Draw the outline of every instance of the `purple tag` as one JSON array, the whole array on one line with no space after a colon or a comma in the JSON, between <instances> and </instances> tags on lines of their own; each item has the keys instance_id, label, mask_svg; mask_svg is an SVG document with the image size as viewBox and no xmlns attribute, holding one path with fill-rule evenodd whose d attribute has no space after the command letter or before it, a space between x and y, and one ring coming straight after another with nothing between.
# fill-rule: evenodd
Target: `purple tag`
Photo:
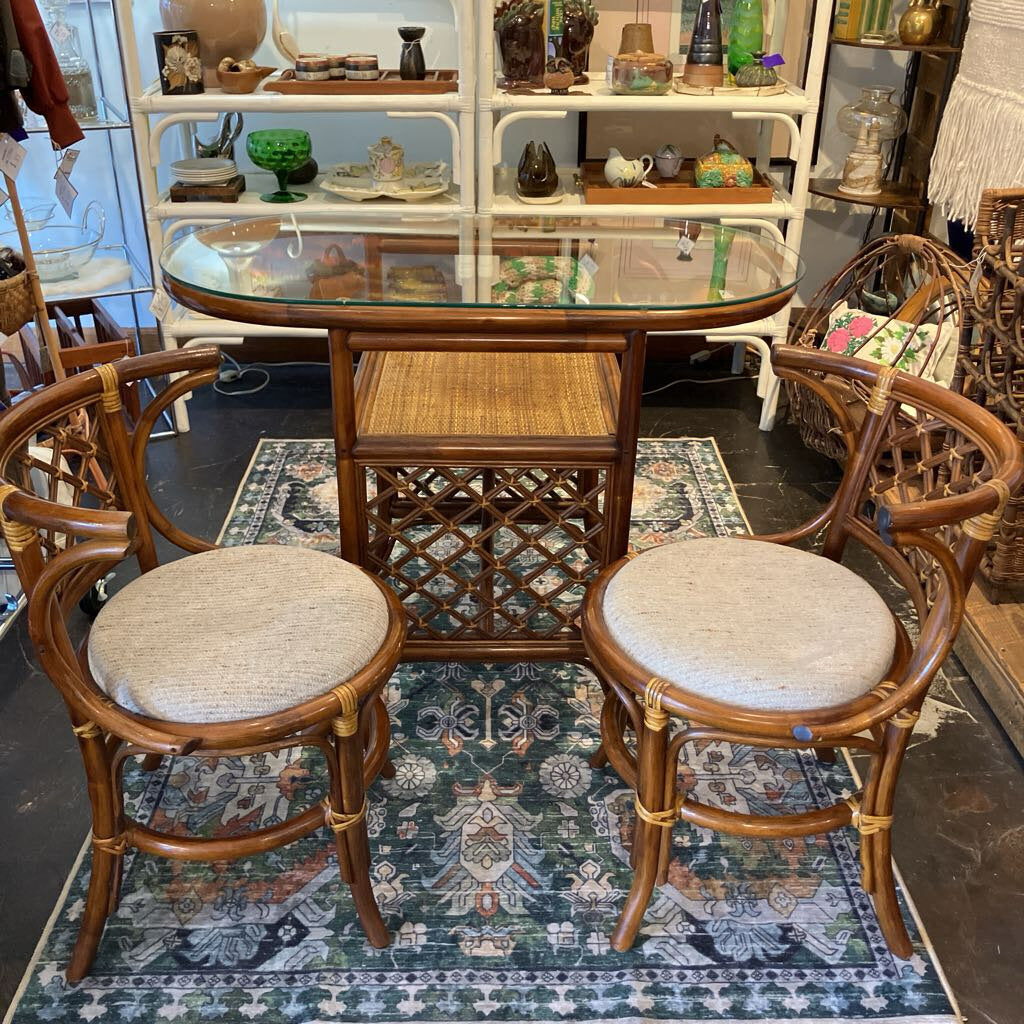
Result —
<instances>
[{"instance_id":1,"label":"purple tag","mask_svg":"<svg viewBox=\"0 0 1024 1024\"><path fill-rule=\"evenodd\" d=\"M761 58L762 65L766 68L773 68L783 65L785 62L781 54L772 54Z\"/></svg>"}]
</instances>

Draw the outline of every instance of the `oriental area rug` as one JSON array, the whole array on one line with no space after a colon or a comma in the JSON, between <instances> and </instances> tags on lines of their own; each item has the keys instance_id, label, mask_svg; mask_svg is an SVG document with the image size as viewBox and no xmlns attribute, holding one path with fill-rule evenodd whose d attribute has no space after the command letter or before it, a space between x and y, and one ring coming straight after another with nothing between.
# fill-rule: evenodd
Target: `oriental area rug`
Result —
<instances>
[{"instance_id":1,"label":"oriental area rug","mask_svg":"<svg viewBox=\"0 0 1024 1024\"><path fill-rule=\"evenodd\" d=\"M174 862L132 852L127 856L121 906L108 923L91 976L73 987L62 976L83 907L89 854L78 864L32 964L12 1017L14 1024L72 1021L293 1024L459 1022L551 1023L558 1022L750 1022L945 1024L959 1019L927 943L904 903L916 951L908 962L890 956L858 876L857 833L852 829L795 840L749 840L678 824L668 884L656 890L634 950L617 954L607 941L630 884L628 853L633 824L631 795L611 769L594 770L587 761L597 744L601 689L582 666L413 664L401 667L388 687L396 777L372 785L368 817L375 889L394 939L390 948L375 951L363 939L326 830L264 856L210 865ZM137 817L213 837L268 824L320 798L325 774L314 750L243 758L177 758L153 774L129 773L126 787ZM224 543L283 543L337 550L338 526L331 441L262 441L225 527ZM633 542L640 546L743 531L745 519L713 439L642 441L633 514ZM685 747L684 770L702 798L739 811L778 813L830 803L859 787L845 761L825 766L808 752L757 750L710 742Z\"/></svg>"}]
</instances>

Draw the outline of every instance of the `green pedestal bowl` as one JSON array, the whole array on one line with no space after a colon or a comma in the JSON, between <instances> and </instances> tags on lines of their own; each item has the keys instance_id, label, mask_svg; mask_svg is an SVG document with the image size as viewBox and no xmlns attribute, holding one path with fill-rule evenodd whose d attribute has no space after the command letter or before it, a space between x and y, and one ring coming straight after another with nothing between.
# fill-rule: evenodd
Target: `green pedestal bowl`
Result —
<instances>
[{"instance_id":1,"label":"green pedestal bowl","mask_svg":"<svg viewBox=\"0 0 1024 1024\"><path fill-rule=\"evenodd\" d=\"M271 129L250 132L246 141L246 150L250 159L259 167L273 172L278 178L278 191L261 194L261 200L274 203L291 203L308 199L308 194L289 190L287 180L289 173L307 162L311 155L311 141L308 132L296 129Z\"/></svg>"}]
</instances>

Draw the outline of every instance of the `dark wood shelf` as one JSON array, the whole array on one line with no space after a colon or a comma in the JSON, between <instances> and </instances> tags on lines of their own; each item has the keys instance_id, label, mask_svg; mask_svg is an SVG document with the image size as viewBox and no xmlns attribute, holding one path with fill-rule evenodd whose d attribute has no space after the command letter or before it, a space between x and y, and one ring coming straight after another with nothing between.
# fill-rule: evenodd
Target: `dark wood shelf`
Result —
<instances>
[{"instance_id":1,"label":"dark wood shelf","mask_svg":"<svg viewBox=\"0 0 1024 1024\"><path fill-rule=\"evenodd\" d=\"M812 194L842 202L888 209L917 210L924 209L927 204L919 196L916 189L909 186L891 182L882 182L882 190L878 195L865 197L853 196L839 190L841 179L831 178L811 178L808 189Z\"/></svg>"},{"instance_id":2,"label":"dark wood shelf","mask_svg":"<svg viewBox=\"0 0 1024 1024\"><path fill-rule=\"evenodd\" d=\"M936 43L925 45L910 45L897 42L891 43L875 44L854 40L842 39L832 36L829 41L833 45L841 45L873 50L913 52L940 54L949 54L961 52L961 47L943 43Z\"/></svg>"}]
</instances>

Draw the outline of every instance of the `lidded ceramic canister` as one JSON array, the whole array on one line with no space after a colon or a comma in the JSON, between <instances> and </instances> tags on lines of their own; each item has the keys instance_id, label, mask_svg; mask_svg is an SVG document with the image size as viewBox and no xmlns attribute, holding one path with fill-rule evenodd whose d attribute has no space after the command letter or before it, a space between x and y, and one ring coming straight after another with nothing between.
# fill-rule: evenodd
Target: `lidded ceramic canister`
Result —
<instances>
[{"instance_id":1,"label":"lidded ceramic canister","mask_svg":"<svg viewBox=\"0 0 1024 1024\"><path fill-rule=\"evenodd\" d=\"M378 80L379 74L378 59L376 55L362 54L349 54L345 60L346 78L350 80Z\"/></svg>"},{"instance_id":2,"label":"lidded ceramic canister","mask_svg":"<svg viewBox=\"0 0 1024 1024\"><path fill-rule=\"evenodd\" d=\"M322 81L330 78L330 61L326 56L310 54L301 54L295 61L295 75L296 79L307 81Z\"/></svg>"}]
</instances>

